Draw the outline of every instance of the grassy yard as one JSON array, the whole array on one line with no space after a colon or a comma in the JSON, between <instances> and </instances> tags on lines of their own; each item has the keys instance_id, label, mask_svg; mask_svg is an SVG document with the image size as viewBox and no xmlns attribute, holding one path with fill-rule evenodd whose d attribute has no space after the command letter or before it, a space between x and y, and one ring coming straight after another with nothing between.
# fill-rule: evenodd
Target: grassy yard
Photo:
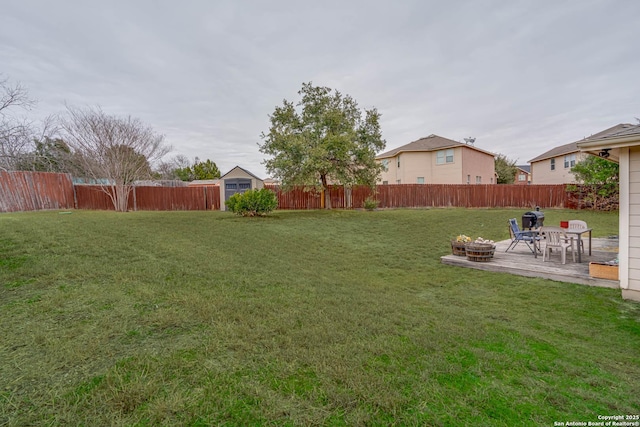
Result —
<instances>
[{"instance_id":1,"label":"grassy yard","mask_svg":"<svg viewBox=\"0 0 640 427\"><path fill-rule=\"evenodd\" d=\"M499 240L508 238L507 218L521 216L524 210L429 209L425 210L276 212L269 218L246 219L219 212L140 212L123 214L83 211L0 214L0 425L445 425L553 425L554 421L598 421L597 415L640 414L640 304L623 301L618 291L441 265L439 257L450 252L449 239L460 233ZM617 214L546 210L545 222L551 226L562 219L583 218L594 228L594 237L617 234Z\"/></svg>"}]
</instances>

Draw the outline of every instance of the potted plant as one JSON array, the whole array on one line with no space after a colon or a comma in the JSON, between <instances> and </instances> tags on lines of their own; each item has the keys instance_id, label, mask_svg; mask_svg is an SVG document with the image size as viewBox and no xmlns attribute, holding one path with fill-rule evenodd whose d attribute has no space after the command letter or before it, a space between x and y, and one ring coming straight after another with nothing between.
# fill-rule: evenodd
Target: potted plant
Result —
<instances>
[{"instance_id":1,"label":"potted plant","mask_svg":"<svg viewBox=\"0 0 640 427\"><path fill-rule=\"evenodd\" d=\"M470 237L463 234L459 234L456 238L451 240L452 255L462 256L466 255L465 245L473 240Z\"/></svg>"}]
</instances>

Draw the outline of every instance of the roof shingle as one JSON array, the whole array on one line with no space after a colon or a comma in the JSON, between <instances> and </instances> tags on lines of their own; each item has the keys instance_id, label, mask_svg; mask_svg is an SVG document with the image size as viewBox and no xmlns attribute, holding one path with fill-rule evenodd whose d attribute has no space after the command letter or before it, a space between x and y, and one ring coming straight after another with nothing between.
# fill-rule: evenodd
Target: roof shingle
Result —
<instances>
[{"instance_id":1,"label":"roof shingle","mask_svg":"<svg viewBox=\"0 0 640 427\"><path fill-rule=\"evenodd\" d=\"M628 124L619 124L604 130L582 140L552 148L552 149L530 160L529 163L543 160L568 154L575 153L580 151L577 146L578 142L581 142L585 140L600 139L611 137L618 134L620 132L626 131L630 127L635 127L634 125Z\"/></svg>"},{"instance_id":2,"label":"roof shingle","mask_svg":"<svg viewBox=\"0 0 640 427\"><path fill-rule=\"evenodd\" d=\"M473 146L465 144L433 134L430 135L419 139L410 143L386 152L380 154L375 158L378 159L392 157L402 152L414 152L433 151L461 146L463 146L492 155L494 154Z\"/></svg>"}]
</instances>

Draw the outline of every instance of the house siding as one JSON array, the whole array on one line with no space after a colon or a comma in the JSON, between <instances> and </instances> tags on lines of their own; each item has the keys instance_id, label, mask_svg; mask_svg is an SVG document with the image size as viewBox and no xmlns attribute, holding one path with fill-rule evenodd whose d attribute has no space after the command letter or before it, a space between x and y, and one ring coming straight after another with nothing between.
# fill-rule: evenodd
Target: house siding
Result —
<instances>
[{"instance_id":1,"label":"house siding","mask_svg":"<svg viewBox=\"0 0 640 427\"><path fill-rule=\"evenodd\" d=\"M571 171L571 165L567 168L564 167L564 159L565 155L576 154L576 163L585 159L588 154L575 152L573 153L568 153L558 156L552 158L555 159L555 170L551 170L551 158L533 162L531 164L531 176L532 184L555 184L574 183L576 182L575 177Z\"/></svg>"},{"instance_id":2,"label":"house siding","mask_svg":"<svg viewBox=\"0 0 640 427\"><path fill-rule=\"evenodd\" d=\"M628 290L633 292L636 295L627 295L633 299L640 300L640 147L635 147L629 148L629 187L628 212L629 216L628 223L629 246L628 255Z\"/></svg>"},{"instance_id":3,"label":"house siding","mask_svg":"<svg viewBox=\"0 0 640 427\"><path fill-rule=\"evenodd\" d=\"M476 184L475 176L481 176L482 184L490 184L494 175L495 167L494 156L461 146L453 148L453 163L437 164L437 152L441 150L427 151L402 152L395 156L384 159L379 159L378 163L388 159L387 170L382 172L378 185L386 181L389 184L414 184L418 183L418 177L424 177L424 184L467 184L467 175L471 175L471 183ZM398 157L400 161L400 167L398 167Z\"/></svg>"},{"instance_id":4,"label":"house siding","mask_svg":"<svg viewBox=\"0 0 640 427\"><path fill-rule=\"evenodd\" d=\"M471 149L462 149L462 183L466 183L467 179L467 175L470 175L470 184L476 184L476 176L481 176L481 184L496 184L495 173L495 159L491 156L485 154Z\"/></svg>"}]
</instances>

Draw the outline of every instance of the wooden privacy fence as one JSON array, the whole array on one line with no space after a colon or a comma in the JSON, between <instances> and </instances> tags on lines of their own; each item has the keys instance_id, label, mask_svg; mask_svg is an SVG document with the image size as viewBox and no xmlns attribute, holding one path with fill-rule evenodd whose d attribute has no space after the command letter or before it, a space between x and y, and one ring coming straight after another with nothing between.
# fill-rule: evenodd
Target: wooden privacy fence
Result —
<instances>
[{"instance_id":1,"label":"wooden privacy fence","mask_svg":"<svg viewBox=\"0 0 640 427\"><path fill-rule=\"evenodd\" d=\"M362 208L367 197L372 197L379 201L379 208L424 207L514 207L531 209L536 206L543 208L577 208L576 200L566 190L566 185L450 185L427 184L378 185L375 190L365 186L357 186L347 190L341 186L331 186L329 190L333 209ZM24 211L48 209L88 209L113 210L112 202L98 185L73 185L69 174L30 172L0 172L0 212ZM129 210L220 210L220 190L218 186L199 187L136 187L129 197ZM299 188L284 193L278 186L266 185L277 193L280 209L321 209L321 194L317 192L306 192Z\"/></svg>"},{"instance_id":2,"label":"wooden privacy fence","mask_svg":"<svg viewBox=\"0 0 640 427\"><path fill-rule=\"evenodd\" d=\"M134 187L129 196L128 205L128 210L220 210L220 194L219 187L215 186L187 187ZM108 194L104 192L100 186L92 185L76 185L75 189L78 209L114 210L113 204Z\"/></svg>"},{"instance_id":3,"label":"wooden privacy fence","mask_svg":"<svg viewBox=\"0 0 640 427\"><path fill-rule=\"evenodd\" d=\"M52 209L67 209L74 208L74 195L72 179L71 175L67 174L40 172L10 172L0 171L0 212L30 211Z\"/></svg>"},{"instance_id":4,"label":"wooden privacy fence","mask_svg":"<svg viewBox=\"0 0 640 427\"><path fill-rule=\"evenodd\" d=\"M363 208L365 200L369 197L376 199L380 208L423 207L513 207L532 208L536 206L543 208L575 208L575 204L570 202L564 185L464 185L442 184L398 184L377 186L374 190L367 186L357 186L347 191L343 186L330 186L330 191L332 207L342 209L347 208ZM266 186L276 192L279 202L278 209L319 209L321 205L321 194L317 192L305 192L300 189L295 189L289 192L282 192L277 186Z\"/></svg>"},{"instance_id":5,"label":"wooden privacy fence","mask_svg":"<svg viewBox=\"0 0 640 427\"><path fill-rule=\"evenodd\" d=\"M537 206L543 207L568 208L568 199L565 185L464 185L442 184L404 184L402 185L389 185L377 186L375 198L379 201L379 207L389 208L396 207L515 207L531 208Z\"/></svg>"}]
</instances>

